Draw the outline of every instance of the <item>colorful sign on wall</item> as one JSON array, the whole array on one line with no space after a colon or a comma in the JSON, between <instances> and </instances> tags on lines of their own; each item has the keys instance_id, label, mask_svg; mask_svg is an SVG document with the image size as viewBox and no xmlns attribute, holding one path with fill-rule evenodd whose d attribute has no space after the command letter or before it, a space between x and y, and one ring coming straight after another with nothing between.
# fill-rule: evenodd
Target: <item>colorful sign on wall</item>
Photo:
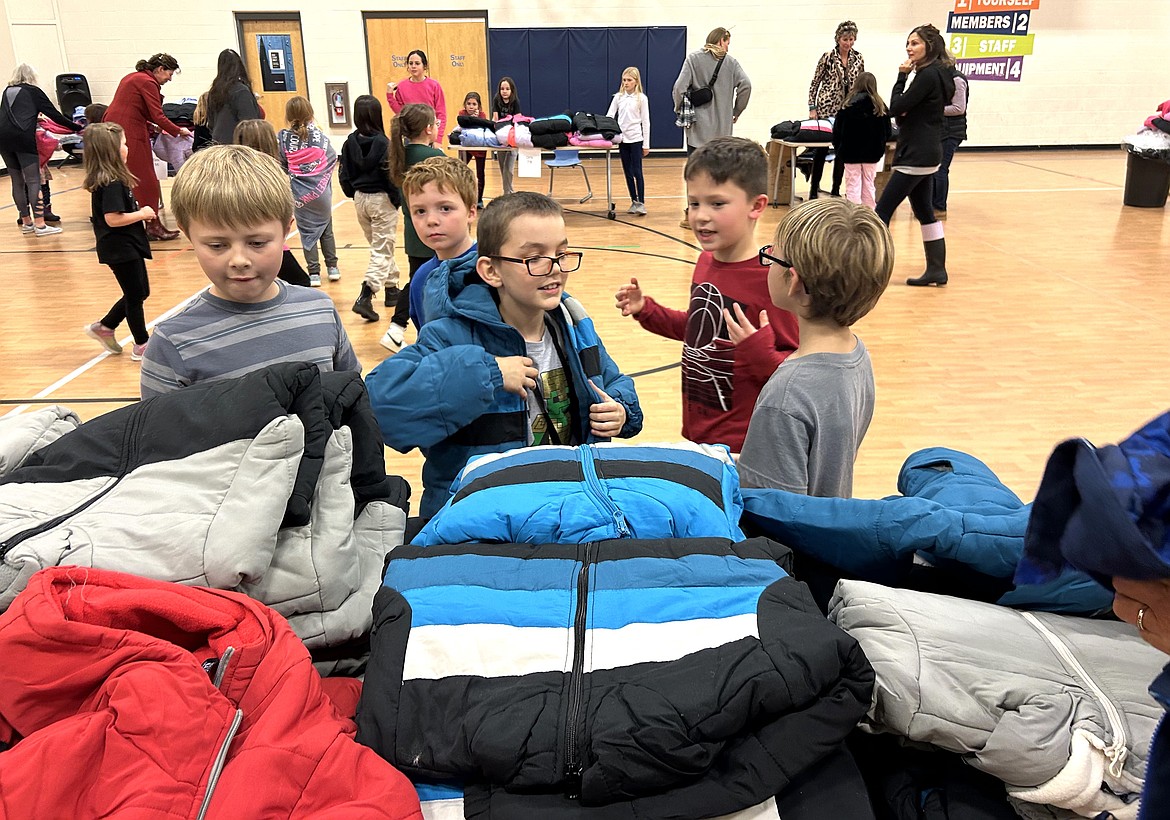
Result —
<instances>
[{"instance_id":1,"label":"colorful sign on wall","mask_svg":"<svg viewBox=\"0 0 1170 820\"><path fill-rule=\"evenodd\" d=\"M1030 31L1032 11L1040 8L1040 0L955 0L954 11L948 13L947 31L948 47L957 60L957 67L971 80L1019 82L1022 78L1024 57L1033 53L1034 36Z\"/></svg>"}]
</instances>

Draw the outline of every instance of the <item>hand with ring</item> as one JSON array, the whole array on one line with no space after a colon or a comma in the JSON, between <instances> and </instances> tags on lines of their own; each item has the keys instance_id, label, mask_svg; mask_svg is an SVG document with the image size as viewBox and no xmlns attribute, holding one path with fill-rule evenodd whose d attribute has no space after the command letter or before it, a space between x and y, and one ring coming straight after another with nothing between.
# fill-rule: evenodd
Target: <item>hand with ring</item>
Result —
<instances>
[{"instance_id":1,"label":"hand with ring","mask_svg":"<svg viewBox=\"0 0 1170 820\"><path fill-rule=\"evenodd\" d=\"M1142 581L1117 577L1113 581L1116 594L1113 606L1114 611L1121 619L1138 627L1140 636L1153 646L1165 653L1170 654L1170 579Z\"/></svg>"}]
</instances>

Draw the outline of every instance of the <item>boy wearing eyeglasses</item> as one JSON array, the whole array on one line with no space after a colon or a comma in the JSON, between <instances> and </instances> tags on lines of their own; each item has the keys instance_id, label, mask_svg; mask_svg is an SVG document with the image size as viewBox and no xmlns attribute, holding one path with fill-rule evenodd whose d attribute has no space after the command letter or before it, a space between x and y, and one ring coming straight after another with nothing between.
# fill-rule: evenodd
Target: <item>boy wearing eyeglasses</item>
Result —
<instances>
[{"instance_id":1,"label":"boy wearing eyeglasses","mask_svg":"<svg viewBox=\"0 0 1170 820\"><path fill-rule=\"evenodd\" d=\"M439 267L427 282L426 320L415 343L385 361L366 377L367 390L387 444L403 453L418 446L425 457L420 515L428 520L447 502L451 482L470 457L528 446L551 444L576 445L638 434L643 418L632 380L622 374L603 346L582 306L564 291L569 274L580 268L582 253L569 251L562 209L553 199L531 192L518 192L495 198L478 219L477 234L479 252L474 277Z\"/></svg>"},{"instance_id":2,"label":"boy wearing eyeglasses","mask_svg":"<svg viewBox=\"0 0 1170 820\"><path fill-rule=\"evenodd\" d=\"M759 250L760 263L768 266L768 286L772 302L798 316L800 346L778 367L761 392L752 416L738 467L743 488L771 488L820 497L852 497L853 464L874 412L875 392L872 364L864 344L850 327L872 309L889 283L895 255L889 230L871 209L844 199L815 199L791 211L778 226L773 243Z\"/></svg>"},{"instance_id":3,"label":"boy wearing eyeglasses","mask_svg":"<svg viewBox=\"0 0 1170 820\"><path fill-rule=\"evenodd\" d=\"M667 308L643 293L636 278L615 294L616 305L625 316L633 316L646 331L683 342L682 362L683 438L699 443L726 444L734 454L741 452L753 408L762 387L781 362L797 347L797 324L794 315L772 305L767 289L767 269L759 265L754 235L755 225L767 206L767 160L759 143L739 137L720 137L709 141L689 156L684 170L690 225L702 249L694 270L687 310Z\"/></svg>"}]
</instances>

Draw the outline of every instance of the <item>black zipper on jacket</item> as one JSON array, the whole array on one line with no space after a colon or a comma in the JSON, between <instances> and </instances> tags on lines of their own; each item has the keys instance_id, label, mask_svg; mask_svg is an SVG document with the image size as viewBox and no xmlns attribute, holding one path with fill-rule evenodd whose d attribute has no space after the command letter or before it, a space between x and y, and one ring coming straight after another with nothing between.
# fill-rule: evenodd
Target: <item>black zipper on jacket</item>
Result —
<instances>
[{"instance_id":1,"label":"black zipper on jacket","mask_svg":"<svg viewBox=\"0 0 1170 820\"><path fill-rule=\"evenodd\" d=\"M574 641L571 672L568 687L568 705L565 730L565 794L570 799L577 799L580 795L581 780L583 769L580 752L578 731L582 704L584 656L590 571L593 558L593 542L583 544L584 553L577 580L577 601L574 623Z\"/></svg>"},{"instance_id":2,"label":"black zipper on jacket","mask_svg":"<svg viewBox=\"0 0 1170 820\"><path fill-rule=\"evenodd\" d=\"M15 534L0 544L0 559L4 558L14 547L27 540L54 528L70 518L84 511L113 490L126 475L126 466L137 454L137 431L140 426L141 413L135 413L127 426L127 432L123 439L122 458L113 481L100 492L78 506L36 526Z\"/></svg>"}]
</instances>

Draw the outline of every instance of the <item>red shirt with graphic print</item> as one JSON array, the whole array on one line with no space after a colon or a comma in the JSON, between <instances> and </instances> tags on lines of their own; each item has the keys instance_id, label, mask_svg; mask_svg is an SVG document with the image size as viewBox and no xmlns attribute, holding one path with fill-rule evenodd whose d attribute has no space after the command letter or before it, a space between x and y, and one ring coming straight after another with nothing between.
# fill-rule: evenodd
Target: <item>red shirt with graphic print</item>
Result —
<instances>
[{"instance_id":1,"label":"red shirt with graphic print","mask_svg":"<svg viewBox=\"0 0 1170 820\"><path fill-rule=\"evenodd\" d=\"M760 265L756 256L733 263L719 262L707 251L698 258L692 282L690 303L687 311L668 309L646 296L643 308L635 317L642 327L654 333L684 342L682 357L683 438L699 443L723 443L736 453L741 451L757 396L774 371L798 346L798 328L796 316L771 304L767 283L768 268ZM722 310L738 303L752 324L758 324L760 312L766 310L770 323L738 345L731 343Z\"/></svg>"}]
</instances>

